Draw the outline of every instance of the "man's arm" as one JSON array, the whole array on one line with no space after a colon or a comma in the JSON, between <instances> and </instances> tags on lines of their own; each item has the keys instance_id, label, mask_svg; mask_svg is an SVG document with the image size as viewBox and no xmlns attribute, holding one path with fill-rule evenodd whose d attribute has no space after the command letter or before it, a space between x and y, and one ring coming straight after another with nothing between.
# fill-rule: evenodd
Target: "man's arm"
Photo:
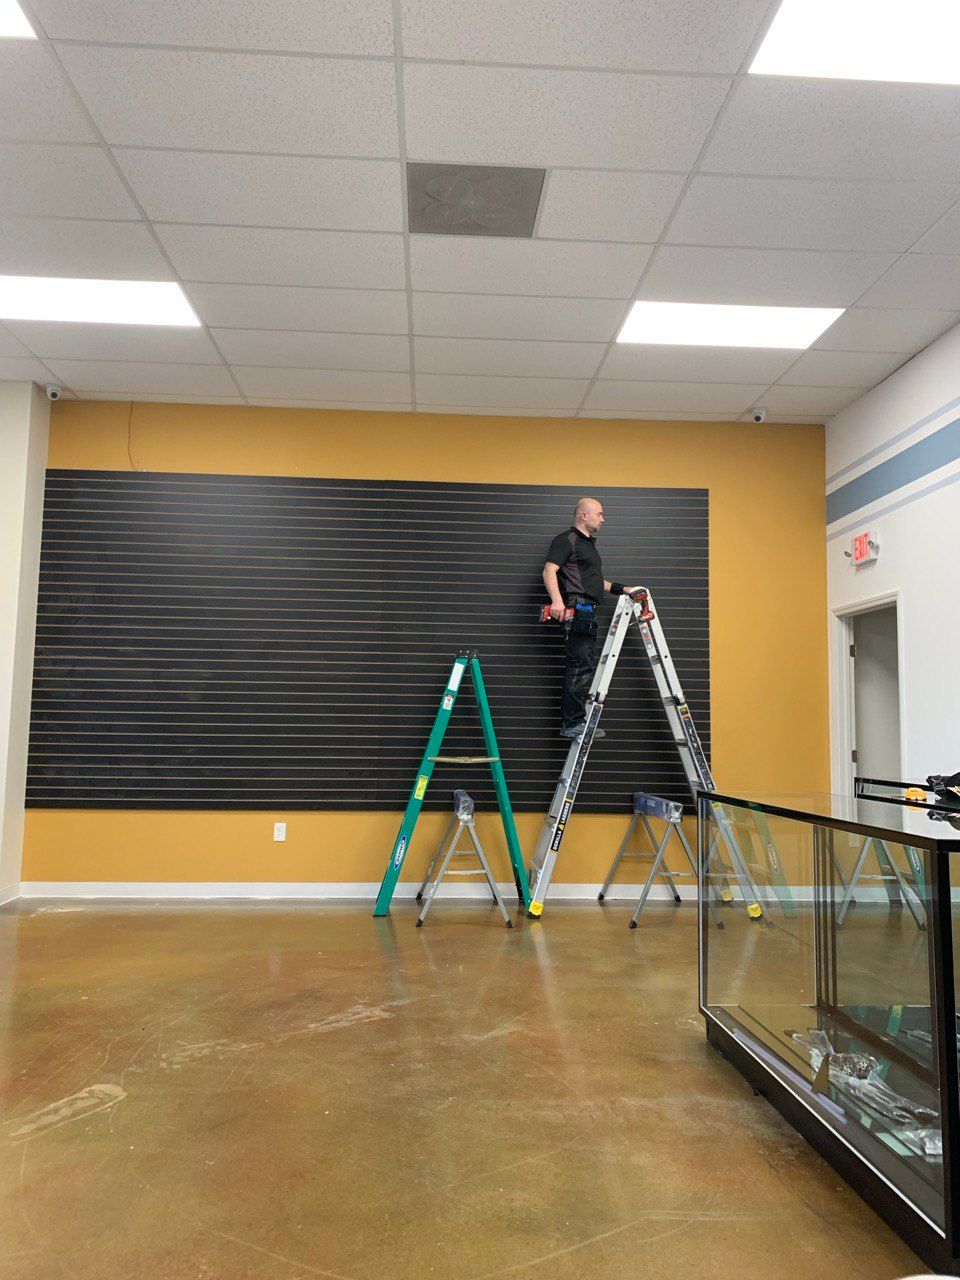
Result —
<instances>
[{"instance_id":1,"label":"man's arm","mask_svg":"<svg viewBox=\"0 0 960 1280\"><path fill-rule=\"evenodd\" d=\"M547 561L544 566L542 576L544 584L551 601L550 610L550 615L554 620L564 621L565 605L559 588L557 575L559 566L553 562Z\"/></svg>"}]
</instances>

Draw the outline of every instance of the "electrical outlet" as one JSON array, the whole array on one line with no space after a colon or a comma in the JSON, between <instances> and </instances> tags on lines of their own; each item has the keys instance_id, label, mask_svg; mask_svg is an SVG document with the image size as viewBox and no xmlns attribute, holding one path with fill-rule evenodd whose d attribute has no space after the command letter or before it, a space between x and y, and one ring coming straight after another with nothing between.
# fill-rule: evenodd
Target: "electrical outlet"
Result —
<instances>
[{"instance_id":1,"label":"electrical outlet","mask_svg":"<svg viewBox=\"0 0 960 1280\"><path fill-rule=\"evenodd\" d=\"M274 822L274 833L273 838L275 842L281 842L286 840L286 822Z\"/></svg>"}]
</instances>

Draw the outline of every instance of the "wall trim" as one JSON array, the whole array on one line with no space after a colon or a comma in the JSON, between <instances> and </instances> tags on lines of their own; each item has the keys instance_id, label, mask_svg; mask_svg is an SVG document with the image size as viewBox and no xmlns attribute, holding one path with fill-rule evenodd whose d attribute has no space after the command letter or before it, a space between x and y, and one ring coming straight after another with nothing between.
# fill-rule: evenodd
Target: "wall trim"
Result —
<instances>
[{"instance_id":1,"label":"wall trim","mask_svg":"<svg viewBox=\"0 0 960 1280\"><path fill-rule=\"evenodd\" d=\"M22 894L22 886L15 883L7 886L0 887L0 906L18 899Z\"/></svg>"},{"instance_id":2,"label":"wall trim","mask_svg":"<svg viewBox=\"0 0 960 1280\"><path fill-rule=\"evenodd\" d=\"M41 900L179 902L269 901L282 902L374 902L380 882L107 882L27 881L20 884L20 901ZM550 888L549 903L596 903L599 886L594 883L553 883ZM490 900L481 885L452 885L439 890L437 897L449 900ZM604 902L637 904L641 883L623 882L611 885ZM868 883L857 885L856 903L885 905L888 897L882 887ZM790 886L794 903L811 906L816 899L812 885ZM400 882L393 901L413 901L419 886L412 882ZM678 889L683 905L697 905L697 887L692 884L679 884ZM666 884L656 884L651 891L647 901L673 902ZM517 903L514 883L499 882L498 886L509 909ZM778 911L776 900L771 895L770 908ZM8 901L17 896L14 888Z\"/></svg>"},{"instance_id":3,"label":"wall trim","mask_svg":"<svg viewBox=\"0 0 960 1280\"><path fill-rule=\"evenodd\" d=\"M24 881L19 888L19 898L218 900L333 900L374 901L380 888L379 882L172 882ZM596 883L553 883L549 900L595 901L600 886ZM489 897L484 885L441 885L437 898L484 899ZM639 883L612 884L606 898L637 901L641 887ZM420 883L399 882L394 896L395 900L415 898ZM508 904L517 897L513 881L497 885ZM669 899L666 885L657 885L651 890L650 899ZM696 891L693 885L678 886L682 898L696 901Z\"/></svg>"}]
</instances>

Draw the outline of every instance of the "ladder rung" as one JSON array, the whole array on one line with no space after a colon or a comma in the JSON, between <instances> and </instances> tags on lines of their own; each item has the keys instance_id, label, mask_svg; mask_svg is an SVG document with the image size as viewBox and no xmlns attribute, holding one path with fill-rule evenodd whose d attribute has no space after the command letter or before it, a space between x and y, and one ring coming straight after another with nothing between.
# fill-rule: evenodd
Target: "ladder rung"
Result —
<instances>
[{"instance_id":1,"label":"ladder rung","mask_svg":"<svg viewBox=\"0 0 960 1280\"><path fill-rule=\"evenodd\" d=\"M690 744L689 744L686 739L674 739L674 745L679 748L685 748L690 751Z\"/></svg>"},{"instance_id":2,"label":"ladder rung","mask_svg":"<svg viewBox=\"0 0 960 1280\"><path fill-rule=\"evenodd\" d=\"M465 876L486 875L486 872L481 868L476 869L462 870L452 870L448 869L444 874L444 880L449 876Z\"/></svg>"}]
</instances>

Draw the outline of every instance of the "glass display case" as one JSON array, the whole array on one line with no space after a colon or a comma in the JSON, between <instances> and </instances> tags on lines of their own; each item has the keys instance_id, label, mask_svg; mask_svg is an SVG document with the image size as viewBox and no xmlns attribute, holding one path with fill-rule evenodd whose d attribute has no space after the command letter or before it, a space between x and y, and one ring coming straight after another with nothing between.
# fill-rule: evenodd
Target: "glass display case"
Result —
<instances>
[{"instance_id":1,"label":"glass display case","mask_svg":"<svg viewBox=\"0 0 960 1280\"><path fill-rule=\"evenodd\" d=\"M700 1003L709 1039L935 1270L960 1275L960 1168L960 1087L957 1062L958 1024L954 981L960 930L960 815L875 800L818 795L700 795Z\"/></svg>"}]
</instances>

